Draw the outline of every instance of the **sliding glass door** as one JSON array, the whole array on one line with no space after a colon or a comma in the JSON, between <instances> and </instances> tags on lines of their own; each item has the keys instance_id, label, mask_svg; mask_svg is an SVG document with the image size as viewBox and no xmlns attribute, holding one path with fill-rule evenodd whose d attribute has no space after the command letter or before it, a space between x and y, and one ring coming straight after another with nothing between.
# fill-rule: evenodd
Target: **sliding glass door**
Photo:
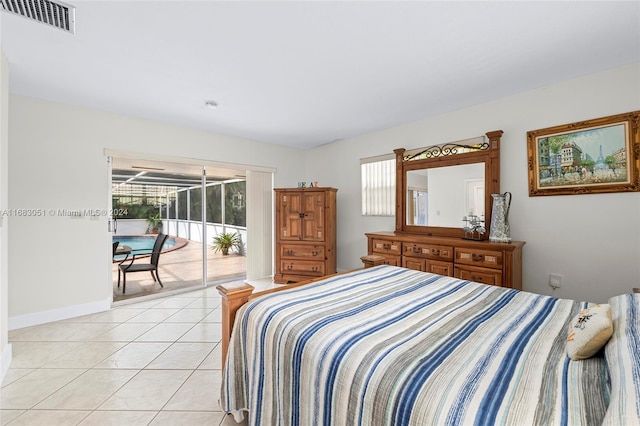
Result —
<instances>
[{"instance_id":1,"label":"sliding glass door","mask_svg":"<svg viewBox=\"0 0 640 426\"><path fill-rule=\"evenodd\" d=\"M225 169L210 166L115 157L111 160L111 200L114 213L113 241L129 248L143 239L152 244L156 237L150 225L153 217L160 218L160 232L170 235L160 255L158 273L164 287L155 282L149 274L128 274L126 293L117 284L118 269L121 262L130 262L133 256L117 255L112 260L112 279L114 291L114 301L140 296L194 287L231 279L242 279L246 274L246 243L248 238L246 224L246 184L243 170ZM223 250L219 242L231 237L232 244L229 250Z\"/></svg>"}]
</instances>

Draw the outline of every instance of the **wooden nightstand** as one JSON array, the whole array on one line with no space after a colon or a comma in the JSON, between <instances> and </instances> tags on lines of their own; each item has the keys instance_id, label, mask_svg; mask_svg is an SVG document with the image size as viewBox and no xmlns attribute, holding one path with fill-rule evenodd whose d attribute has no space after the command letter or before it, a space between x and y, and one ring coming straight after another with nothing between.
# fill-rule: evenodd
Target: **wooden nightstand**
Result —
<instances>
[{"instance_id":1,"label":"wooden nightstand","mask_svg":"<svg viewBox=\"0 0 640 426\"><path fill-rule=\"evenodd\" d=\"M386 259L384 256L378 255L367 255L361 257L361 261L363 262L364 268L368 268L384 264Z\"/></svg>"}]
</instances>

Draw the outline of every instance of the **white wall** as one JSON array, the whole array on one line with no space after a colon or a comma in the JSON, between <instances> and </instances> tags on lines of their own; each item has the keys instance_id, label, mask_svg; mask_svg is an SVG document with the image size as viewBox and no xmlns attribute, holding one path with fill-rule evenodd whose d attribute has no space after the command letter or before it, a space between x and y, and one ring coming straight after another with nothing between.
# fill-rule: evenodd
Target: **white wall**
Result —
<instances>
[{"instance_id":1,"label":"white wall","mask_svg":"<svg viewBox=\"0 0 640 426\"><path fill-rule=\"evenodd\" d=\"M146 219L118 219L116 225L116 232L113 232L112 236L126 236L139 235L146 234L148 230L149 226Z\"/></svg>"},{"instance_id":2,"label":"white wall","mask_svg":"<svg viewBox=\"0 0 640 426\"><path fill-rule=\"evenodd\" d=\"M9 116L9 148L11 159L9 170L9 208L44 209L45 216L14 218L9 234L9 264L9 315L10 329L42 321L72 316L108 308L112 294L108 281L110 270L111 235L107 230L107 217L73 219L49 214L50 209L107 209L108 175L104 149L131 151L171 157L178 157L276 168L275 185L290 185L302 176L304 152L246 140L207 133L109 113L12 95Z\"/></svg>"},{"instance_id":3,"label":"white wall","mask_svg":"<svg viewBox=\"0 0 640 426\"><path fill-rule=\"evenodd\" d=\"M8 230L11 217L0 217L0 384L8 369L12 356L11 346L8 342L8 253ZM8 84L8 77L9 67L4 52L0 48L0 212L8 208L8 101L9 97Z\"/></svg>"},{"instance_id":4,"label":"white wall","mask_svg":"<svg viewBox=\"0 0 640 426\"><path fill-rule=\"evenodd\" d=\"M523 253L523 274L524 288L533 292L561 297L602 302L614 295L630 291L640 280L640 193L528 197L526 131L627 112L640 109L640 62L627 66L545 87L495 101L319 147L307 153L307 180L319 180L322 186L334 186L338 189L338 241L337 252L339 269L344 270L361 266L360 258L367 250L365 232L394 230L394 218L363 217L360 213L360 176L359 159L392 152L396 148L415 148L478 136L493 130L504 130L501 147L501 192L508 191L514 195L509 217L512 239L526 241ZM547 286L550 272L563 275L562 287L554 292Z\"/></svg>"},{"instance_id":5,"label":"white wall","mask_svg":"<svg viewBox=\"0 0 640 426\"><path fill-rule=\"evenodd\" d=\"M338 265L341 270L361 267L359 257L366 253L365 231L394 230L394 218L366 217L360 216L360 158L389 153L397 147L412 148L473 137L502 128L502 190L514 193L510 217L512 239L527 241L524 251L524 287L531 291L550 295L548 273L563 274L562 288L553 293L557 296L597 301L628 291L640 281L640 230L637 225L640 214L640 193L539 197L528 198L526 131L640 109L640 63L602 73L580 78L503 99L327 145L306 152L85 109L14 95L10 96L8 148L11 156L8 180L8 208L55 209L107 209L108 176L103 149L147 152L159 155L276 167L275 187L294 186L299 181L319 181L320 185L338 187ZM107 279L110 269L110 238L105 217L74 219L46 214L41 217L12 217L8 240L8 283L8 314L11 329L37 319L50 320L107 308L112 294Z\"/></svg>"}]
</instances>

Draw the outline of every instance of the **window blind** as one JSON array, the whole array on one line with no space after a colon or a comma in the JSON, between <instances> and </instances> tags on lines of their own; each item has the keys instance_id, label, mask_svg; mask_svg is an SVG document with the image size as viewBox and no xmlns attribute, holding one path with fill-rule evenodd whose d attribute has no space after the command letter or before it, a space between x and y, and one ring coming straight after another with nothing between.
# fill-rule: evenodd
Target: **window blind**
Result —
<instances>
[{"instance_id":1,"label":"window blind","mask_svg":"<svg viewBox=\"0 0 640 426\"><path fill-rule=\"evenodd\" d=\"M361 166L362 200L362 215L375 216L395 216L395 195L396 181L395 158L394 154L387 155L365 158L360 160Z\"/></svg>"}]
</instances>

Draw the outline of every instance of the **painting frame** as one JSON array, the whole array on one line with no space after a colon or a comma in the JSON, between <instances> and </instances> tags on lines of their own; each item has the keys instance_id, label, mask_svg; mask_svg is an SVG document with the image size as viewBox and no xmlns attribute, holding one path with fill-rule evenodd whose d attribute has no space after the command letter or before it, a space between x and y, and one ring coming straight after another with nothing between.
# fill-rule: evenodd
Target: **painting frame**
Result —
<instances>
[{"instance_id":1,"label":"painting frame","mask_svg":"<svg viewBox=\"0 0 640 426\"><path fill-rule=\"evenodd\" d=\"M535 130L527 132L529 196L568 195L629 192L640 192L640 110L625 113Z\"/></svg>"}]
</instances>

